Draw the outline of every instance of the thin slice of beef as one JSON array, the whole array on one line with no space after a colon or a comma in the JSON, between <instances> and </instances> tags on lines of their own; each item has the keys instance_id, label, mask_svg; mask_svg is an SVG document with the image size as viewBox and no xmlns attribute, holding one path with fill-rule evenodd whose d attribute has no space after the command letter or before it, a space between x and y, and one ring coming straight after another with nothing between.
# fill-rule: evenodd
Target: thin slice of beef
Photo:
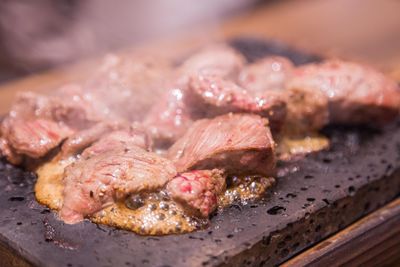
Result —
<instances>
[{"instance_id":1,"label":"thin slice of beef","mask_svg":"<svg viewBox=\"0 0 400 267\"><path fill-rule=\"evenodd\" d=\"M212 119L205 119L196 121L188 130L185 135L174 144L168 151L168 158L172 160L177 168L178 172L184 172L190 170L212 169L216 168L225 170L229 174L253 174L270 175L274 172L275 162L275 157L274 153L275 145L269 129L267 120L257 115L245 114L228 114Z\"/></svg>"},{"instance_id":2,"label":"thin slice of beef","mask_svg":"<svg viewBox=\"0 0 400 267\"><path fill-rule=\"evenodd\" d=\"M167 184L166 188L169 195L173 200L181 204L186 209L187 213L196 215L197 216L208 217L217 207L217 196L225 189L225 176L221 170L216 169L212 170L198 170L187 172L180 174L174 178Z\"/></svg>"},{"instance_id":3,"label":"thin slice of beef","mask_svg":"<svg viewBox=\"0 0 400 267\"><path fill-rule=\"evenodd\" d=\"M325 97L328 104L329 116L329 122L333 123L356 124L366 124L374 127L381 126L390 121L398 115L400 103L400 89L396 82L390 79L381 73L367 66L351 62L336 60L329 60L319 64L310 64L302 66L295 70L292 78L288 83L288 88L305 92L304 95L321 94Z\"/></svg>"},{"instance_id":4,"label":"thin slice of beef","mask_svg":"<svg viewBox=\"0 0 400 267\"><path fill-rule=\"evenodd\" d=\"M92 156L88 158L82 158L66 168L64 176L64 199L62 208L59 215L67 223L75 223L81 221L84 217L89 216L99 211L103 208L119 200L122 202L127 195L142 192L148 192L160 189L171 179L176 176L176 170L172 162L153 153L145 150L136 146L128 146L126 147L118 147L112 150Z\"/></svg>"},{"instance_id":5,"label":"thin slice of beef","mask_svg":"<svg viewBox=\"0 0 400 267\"><path fill-rule=\"evenodd\" d=\"M243 88L231 81L214 75L201 75L197 74L190 77L190 79L186 102L191 104L194 114L201 117L213 117L230 112L241 113L254 113L267 118L270 122L270 127L275 131L279 131L286 115L286 104L281 92L276 92L272 90L267 90L257 95L253 95Z\"/></svg>"},{"instance_id":6,"label":"thin slice of beef","mask_svg":"<svg viewBox=\"0 0 400 267\"><path fill-rule=\"evenodd\" d=\"M285 89L285 84L286 82L292 74L294 67L293 63L288 59L283 57L276 56L272 57L267 57L260 60L252 64L247 65L240 71L238 79L238 84L244 88L250 93L256 96L264 94L266 91L275 90L279 90L281 91Z\"/></svg>"}]
</instances>

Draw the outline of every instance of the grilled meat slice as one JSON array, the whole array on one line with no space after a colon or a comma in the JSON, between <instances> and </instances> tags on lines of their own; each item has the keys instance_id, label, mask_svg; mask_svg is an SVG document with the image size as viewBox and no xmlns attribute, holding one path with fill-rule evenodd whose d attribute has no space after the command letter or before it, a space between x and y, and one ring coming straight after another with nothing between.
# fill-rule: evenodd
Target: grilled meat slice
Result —
<instances>
[{"instance_id":1,"label":"grilled meat slice","mask_svg":"<svg viewBox=\"0 0 400 267\"><path fill-rule=\"evenodd\" d=\"M289 85L284 94L287 104L287 114L284 126L283 127L285 133L293 136L308 134L311 132L318 131L329 123L328 99L323 91L307 88L293 87Z\"/></svg>"},{"instance_id":2,"label":"grilled meat slice","mask_svg":"<svg viewBox=\"0 0 400 267\"><path fill-rule=\"evenodd\" d=\"M71 129L66 126L50 120L42 119L35 119L27 121L19 119L12 120L14 119L7 118L3 123L2 128L3 144L12 150L7 153L7 148L4 146L5 156L9 155L9 159L13 162L20 162L14 157L18 157L17 155L25 155L34 158L39 158L47 154L49 151L58 146L61 141L62 141L72 133ZM16 155L10 155L11 152Z\"/></svg>"},{"instance_id":3,"label":"grilled meat slice","mask_svg":"<svg viewBox=\"0 0 400 267\"><path fill-rule=\"evenodd\" d=\"M23 158L21 155L14 151L14 150L9 144L7 140L1 137L0 138L0 157L3 158L4 158L11 163L15 165L17 165L21 163L22 162Z\"/></svg>"},{"instance_id":4,"label":"grilled meat slice","mask_svg":"<svg viewBox=\"0 0 400 267\"><path fill-rule=\"evenodd\" d=\"M124 57L111 54L105 57L99 68L92 77L89 77L88 81L83 85L85 94L95 102L99 102L103 107L99 111L111 112L117 117L123 118L129 121L135 121L142 120L144 116L151 108L154 102L154 96L161 94L163 90L164 80L170 75L171 69L170 63L163 58L143 55L125 56Z\"/></svg>"},{"instance_id":5,"label":"grilled meat slice","mask_svg":"<svg viewBox=\"0 0 400 267\"><path fill-rule=\"evenodd\" d=\"M206 48L193 55L184 61L177 71L176 75L169 78L172 79L164 84L166 89L159 101L155 103L150 111L145 118L144 123L150 130L153 139L156 145L162 147L168 147L180 137L184 134L187 129L192 123L192 110L190 104L186 103L187 88L190 74L195 73L204 73L222 76L235 76L244 65L245 59L238 53L231 48L224 46L216 46Z\"/></svg>"},{"instance_id":6,"label":"grilled meat slice","mask_svg":"<svg viewBox=\"0 0 400 267\"><path fill-rule=\"evenodd\" d=\"M136 146L132 145L124 147L117 147L106 152L100 153L88 158L82 158L66 168L64 176L64 200L62 208L60 212L60 217L67 223L75 223L80 221L85 217L94 214L115 201L122 200L128 195L136 193L153 191L161 188L171 179L176 175L176 170L174 166L170 161Z\"/></svg>"},{"instance_id":7,"label":"grilled meat slice","mask_svg":"<svg viewBox=\"0 0 400 267\"><path fill-rule=\"evenodd\" d=\"M87 129L77 132L68 138L63 144L61 148L62 154L64 156L76 155L92 144L98 140L104 135L111 131L116 130L122 127L122 125L111 123L107 123L99 123Z\"/></svg>"},{"instance_id":8,"label":"grilled meat slice","mask_svg":"<svg viewBox=\"0 0 400 267\"><path fill-rule=\"evenodd\" d=\"M129 126L128 124L105 122L101 122L90 128L77 132L66 140L61 147L62 155L64 156L76 155L99 140L104 144L104 147L99 146L99 151L105 151L105 146L112 149L114 144L126 142L127 143L134 144L142 148L150 151L152 146L151 140L143 126L136 123ZM94 149L92 145L91 149Z\"/></svg>"},{"instance_id":9,"label":"grilled meat slice","mask_svg":"<svg viewBox=\"0 0 400 267\"><path fill-rule=\"evenodd\" d=\"M213 117L230 112L241 113L253 113L269 119L271 129L278 131L284 121L286 113L286 105L285 100L280 92L269 91L267 90L257 96L253 95L243 88L233 82L214 75L191 75L188 89L187 102L190 103L197 115L208 117Z\"/></svg>"},{"instance_id":10,"label":"grilled meat slice","mask_svg":"<svg viewBox=\"0 0 400 267\"><path fill-rule=\"evenodd\" d=\"M257 115L245 114L227 114L213 119L205 119L196 121L188 130L185 135L176 142L168 151L168 158L172 160L177 168L178 172L184 172L190 170L213 169L224 169L227 173L240 174L254 174L269 175L273 173L275 165L275 158L274 154L275 144L273 140L269 129L267 120Z\"/></svg>"},{"instance_id":11,"label":"grilled meat slice","mask_svg":"<svg viewBox=\"0 0 400 267\"><path fill-rule=\"evenodd\" d=\"M114 131L105 135L92 145L83 151L82 157L87 158L101 154L119 147L120 148L124 148L132 146L137 146L150 152L152 147L152 142L147 133L141 129L135 128L133 127L129 129Z\"/></svg>"},{"instance_id":12,"label":"grilled meat slice","mask_svg":"<svg viewBox=\"0 0 400 267\"><path fill-rule=\"evenodd\" d=\"M248 92L256 96L261 94L261 97L266 91L275 90L279 90L281 91L285 89L285 84L291 75L294 68L293 63L288 59L283 57L275 56L273 57L267 57L256 62L252 64L247 65L240 71L238 79L238 83L241 87L245 88Z\"/></svg>"},{"instance_id":13,"label":"grilled meat slice","mask_svg":"<svg viewBox=\"0 0 400 267\"><path fill-rule=\"evenodd\" d=\"M321 98L325 96L328 106L329 122L333 123L352 124L366 124L370 126L379 127L390 121L398 115L400 103L400 90L397 84L379 72L367 66L350 62L335 60L331 60L318 64L310 64L302 66L295 70L292 78L288 83L288 89L292 88L304 92L305 97L314 94L319 94Z\"/></svg>"},{"instance_id":14,"label":"grilled meat slice","mask_svg":"<svg viewBox=\"0 0 400 267\"><path fill-rule=\"evenodd\" d=\"M225 177L222 171L217 169L212 170L198 170L187 172L180 174L174 178L167 184L166 188L169 195L173 200L181 204L189 214L193 214L197 216L208 217L217 207L217 196L225 189Z\"/></svg>"},{"instance_id":15,"label":"grilled meat slice","mask_svg":"<svg viewBox=\"0 0 400 267\"><path fill-rule=\"evenodd\" d=\"M227 77L236 78L239 72L244 65L246 61L244 57L232 48L228 46L222 45L217 45L215 46L207 47L200 51L194 54L190 57L184 61L180 68L181 72L186 73L201 73L207 75L216 75L222 77Z\"/></svg>"},{"instance_id":16,"label":"grilled meat slice","mask_svg":"<svg viewBox=\"0 0 400 267\"><path fill-rule=\"evenodd\" d=\"M1 153L10 155L9 151L13 151L16 157L21 159L25 156L36 159L44 156L52 149L58 146L63 140L77 131L91 126L105 118L97 114L91 106L75 98L63 95L43 96L28 92L19 95L7 117L1 122L0 131L4 143L7 143L8 150ZM76 86L69 85L70 91L78 90Z\"/></svg>"}]
</instances>

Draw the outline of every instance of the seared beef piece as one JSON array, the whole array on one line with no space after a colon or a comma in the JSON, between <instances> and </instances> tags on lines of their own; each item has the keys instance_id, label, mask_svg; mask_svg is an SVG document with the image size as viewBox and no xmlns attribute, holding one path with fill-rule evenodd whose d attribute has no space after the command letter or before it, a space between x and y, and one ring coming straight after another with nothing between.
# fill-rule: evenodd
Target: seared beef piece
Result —
<instances>
[{"instance_id":1,"label":"seared beef piece","mask_svg":"<svg viewBox=\"0 0 400 267\"><path fill-rule=\"evenodd\" d=\"M61 123L75 130L83 129L99 121L104 120L105 116L98 113L91 103L81 97L81 87L78 85L71 84L63 87L60 90L56 95L46 96L37 94L30 92L24 92L19 94L10 111L8 118L27 120L34 118L39 118L51 120Z\"/></svg>"},{"instance_id":2,"label":"seared beef piece","mask_svg":"<svg viewBox=\"0 0 400 267\"><path fill-rule=\"evenodd\" d=\"M59 143L72 134L72 130L66 126L60 123L45 119L36 119L25 121L21 119L16 119L6 118L3 122L2 126L3 146L4 152L2 152L11 162L20 163L21 157L18 155L25 155L34 158L39 158L44 156L51 150L59 145Z\"/></svg>"},{"instance_id":3,"label":"seared beef piece","mask_svg":"<svg viewBox=\"0 0 400 267\"><path fill-rule=\"evenodd\" d=\"M191 107L185 102L189 75L195 73L200 73L211 74L226 77L235 77L244 64L245 60L241 55L231 48L222 45L220 46L208 47L191 56L187 60L182 63L174 77L170 77L170 81L165 84L166 91L162 95L159 101L155 103L143 123L149 128L156 145L163 147L168 147L186 132L187 128L193 123L191 116Z\"/></svg>"},{"instance_id":4,"label":"seared beef piece","mask_svg":"<svg viewBox=\"0 0 400 267\"><path fill-rule=\"evenodd\" d=\"M167 185L167 191L170 197L175 201L181 204L188 212L197 216L208 217L217 207L217 196L225 189L225 177L222 171L217 169L212 170L197 170L180 174L171 180Z\"/></svg>"},{"instance_id":5,"label":"seared beef piece","mask_svg":"<svg viewBox=\"0 0 400 267\"><path fill-rule=\"evenodd\" d=\"M74 97L60 94L51 96L43 96L28 92L19 94L7 117L2 122L0 128L1 136L8 147L9 151L14 151L16 157L27 156L33 158L40 158L57 146L66 138L78 130L84 129L104 119L105 118L96 113L93 107ZM70 85L71 91L78 90L76 86ZM11 155L4 150L1 154L6 154Z\"/></svg>"},{"instance_id":6,"label":"seared beef piece","mask_svg":"<svg viewBox=\"0 0 400 267\"><path fill-rule=\"evenodd\" d=\"M184 94L186 94L185 85L177 81L176 86L172 86L169 90L164 93L161 98L153 107L144 120L144 124L149 130L156 145L160 147L167 147L184 134L188 127L193 123L189 113L189 109L184 102Z\"/></svg>"},{"instance_id":7,"label":"seared beef piece","mask_svg":"<svg viewBox=\"0 0 400 267\"><path fill-rule=\"evenodd\" d=\"M238 84L247 90L251 94L256 96L259 95L263 95L266 91L273 90L281 90L281 91L285 89L285 84L291 75L294 68L293 63L289 59L282 57L274 56L276 57L267 57L263 59L252 64L250 64L244 67L239 74Z\"/></svg>"},{"instance_id":8,"label":"seared beef piece","mask_svg":"<svg viewBox=\"0 0 400 267\"><path fill-rule=\"evenodd\" d=\"M62 154L64 156L76 155L92 144L98 140L104 135L112 131L120 129L124 127L124 125L116 123L100 122L92 127L81 131L77 132L68 138L63 144L61 148Z\"/></svg>"},{"instance_id":9,"label":"seared beef piece","mask_svg":"<svg viewBox=\"0 0 400 267\"><path fill-rule=\"evenodd\" d=\"M304 99L315 94L321 95L325 97L328 104L329 122L333 123L356 124L366 124L372 126L381 126L396 117L399 111L400 101L400 90L397 84L379 72L369 67L354 63L336 60L331 60L318 64L311 64L302 66L295 70L293 78L288 83L288 88L304 92ZM322 98L319 102L323 103Z\"/></svg>"},{"instance_id":10,"label":"seared beef piece","mask_svg":"<svg viewBox=\"0 0 400 267\"><path fill-rule=\"evenodd\" d=\"M82 157L87 158L112 150L116 148L123 148L133 146L137 146L148 151L151 151L152 145L152 141L147 134L148 133L137 127L131 127L130 129L126 129L122 130L114 131L103 136L99 140L83 151Z\"/></svg>"},{"instance_id":11,"label":"seared beef piece","mask_svg":"<svg viewBox=\"0 0 400 267\"><path fill-rule=\"evenodd\" d=\"M201 73L207 75L216 75L222 77L226 77L235 78L241 69L244 65L246 61L244 57L232 48L228 46L222 45L215 45L217 46L208 47L194 54L190 57L182 64L180 69L184 73Z\"/></svg>"},{"instance_id":12,"label":"seared beef piece","mask_svg":"<svg viewBox=\"0 0 400 267\"><path fill-rule=\"evenodd\" d=\"M116 201L123 201L126 196L136 193L153 191L161 188L171 179L176 176L176 169L170 161L161 157L154 153L148 152L136 146L129 146L125 147L118 147L112 150L87 158L82 158L66 168L64 176L64 199L62 208L60 211L60 217L67 223L75 223L80 221L85 217L93 214Z\"/></svg>"},{"instance_id":13,"label":"seared beef piece","mask_svg":"<svg viewBox=\"0 0 400 267\"><path fill-rule=\"evenodd\" d=\"M311 131L317 131L329 123L329 119L328 104L328 100L326 96L322 91L309 88L289 87L284 91L287 101L287 115L285 123L283 127L286 134L289 134L294 136L307 134Z\"/></svg>"},{"instance_id":14,"label":"seared beef piece","mask_svg":"<svg viewBox=\"0 0 400 267\"><path fill-rule=\"evenodd\" d=\"M152 141L146 129L138 123L134 123L130 125L124 123L114 122L116 123L106 122L101 122L88 129L77 132L66 140L61 149L64 156L73 155L79 153L89 146L93 149L98 149L91 146L91 145L96 142L100 143L98 150L101 151L106 151L105 147L113 149L115 145L127 143L136 145L149 151L152 149Z\"/></svg>"},{"instance_id":15,"label":"seared beef piece","mask_svg":"<svg viewBox=\"0 0 400 267\"><path fill-rule=\"evenodd\" d=\"M12 164L17 165L21 163L23 159L23 157L16 152L14 150L9 144L7 140L3 138L0 137L0 158L4 158L9 162Z\"/></svg>"},{"instance_id":16,"label":"seared beef piece","mask_svg":"<svg viewBox=\"0 0 400 267\"><path fill-rule=\"evenodd\" d=\"M274 172L275 162L275 158L274 154L275 144L273 140L269 129L267 120L257 115L245 114L228 114L212 119L205 119L196 121L188 130L185 135L176 142L168 151L168 158L172 160L177 168L178 172L184 172L189 170L208 169L223 169L229 174L253 174L270 175Z\"/></svg>"},{"instance_id":17,"label":"seared beef piece","mask_svg":"<svg viewBox=\"0 0 400 267\"><path fill-rule=\"evenodd\" d=\"M269 91L268 90L255 96L233 82L214 75L192 75L190 79L186 101L192 106L193 111L198 115L208 117L213 117L230 112L241 113L253 113L269 119L271 128L278 132L285 118L286 112L286 104L281 92Z\"/></svg>"}]
</instances>

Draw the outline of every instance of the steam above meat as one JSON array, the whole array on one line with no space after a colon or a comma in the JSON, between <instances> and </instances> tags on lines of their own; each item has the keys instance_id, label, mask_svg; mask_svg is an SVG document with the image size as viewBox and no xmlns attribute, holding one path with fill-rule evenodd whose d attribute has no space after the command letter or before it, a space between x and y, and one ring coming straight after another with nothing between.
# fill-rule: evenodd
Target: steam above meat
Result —
<instances>
[{"instance_id":1,"label":"steam above meat","mask_svg":"<svg viewBox=\"0 0 400 267\"><path fill-rule=\"evenodd\" d=\"M120 147L86 158L79 160L66 168L64 179L64 202L59 216L67 223L75 223L111 204L116 200L123 200L127 195L142 192L150 192L161 188L171 179L177 174L174 166L170 161L161 157L156 154L146 151L136 146L128 146L126 147Z\"/></svg>"},{"instance_id":2,"label":"steam above meat","mask_svg":"<svg viewBox=\"0 0 400 267\"><path fill-rule=\"evenodd\" d=\"M275 165L274 149L275 145L268 127L268 121L256 115L238 114L228 114L211 119L205 119L196 121L188 130L185 135L174 144L168 151L168 158L172 160L177 168L178 172L184 172L190 170L212 169L216 168L225 170L227 173L240 174L253 174L272 175Z\"/></svg>"}]
</instances>

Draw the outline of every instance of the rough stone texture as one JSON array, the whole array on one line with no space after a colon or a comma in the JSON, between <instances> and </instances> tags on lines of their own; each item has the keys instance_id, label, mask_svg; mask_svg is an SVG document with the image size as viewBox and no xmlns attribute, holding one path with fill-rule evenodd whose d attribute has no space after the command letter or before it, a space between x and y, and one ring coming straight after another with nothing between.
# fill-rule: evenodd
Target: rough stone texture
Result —
<instances>
[{"instance_id":1,"label":"rough stone texture","mask_svg":"<svg viewBox=\"0 0 400 267\"><path fill-rule=\"evenodd\" d=\"M139 236L129 232L96 225L87 221L74 225L66 225L59 221L53 213L35 201L33 191L35 176L0 161L0 250L8 249L21 256L33 265L42 266L180 266L214 266L223 265L250 266L278 264L298 252L339 230L398 196L400 192L400 121L379 132L361 128L330 127L324 132L332 137L333 145L331 150L308 156L301 160L280 166L279 177L276 185L264 201L246 205L233 205L213 217L211 225L206 229L194 233L176 236L150 237ZM274 51L267 43L254 40L236 40L232 43L251 60ZM303 63L317 58L297 53L297 57L303 59L297 63ZM256 51L254 56L250 51Z\"/></svg>"}]
</instances>

